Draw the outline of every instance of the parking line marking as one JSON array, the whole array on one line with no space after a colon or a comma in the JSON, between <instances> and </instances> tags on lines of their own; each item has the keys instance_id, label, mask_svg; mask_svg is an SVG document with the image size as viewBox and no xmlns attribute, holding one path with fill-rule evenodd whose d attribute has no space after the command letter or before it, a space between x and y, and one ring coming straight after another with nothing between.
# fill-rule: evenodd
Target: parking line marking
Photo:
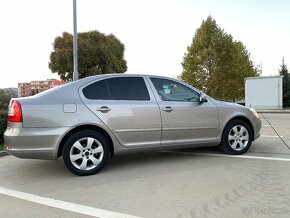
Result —
<instances>
[{"instance_id":1,"label":"parking line marking","mask_svg":"<svg viewBox=\"0 0 290 218\"><path fill-rule=\"evenodd\" d=\"M43 197L36 195L23 192L10 189L5 189L7 188L0 187L0 194L1 194L31 202L47 206L64 210L77 213L96 217L107 218L138 218L135 216L133 216L125 214L96 208L82 205L63 201L50 198Z\"/></svg>"},{"instance_id":2,"label":"parking line marking","mask_svg":"<svg viewBox=\"0 0 290 218\"><path fill-rule=\"evenodd\" d=\"M284 136L280 136L280 137L277 135L262 135L259 137L263 137L274 138L279 138Z\"/></svg>"},{"instance_id":3,"label":"parking line marking","mask_svg":"<svg viewBox=\"0 0 290 218\"><path fill-rule=\"evenodd\" d=\"M172 151L163 151L161 152L168 153L174 153L179 154L194 155L205 156L220 157L233 158L250 159L264 160L268 160L281 161L290 162L290 158L267 157L257 156L238 155L234 155L220 154L206 153L192 152L193 153L188 152Z\"/></svg>"}]
</instances>

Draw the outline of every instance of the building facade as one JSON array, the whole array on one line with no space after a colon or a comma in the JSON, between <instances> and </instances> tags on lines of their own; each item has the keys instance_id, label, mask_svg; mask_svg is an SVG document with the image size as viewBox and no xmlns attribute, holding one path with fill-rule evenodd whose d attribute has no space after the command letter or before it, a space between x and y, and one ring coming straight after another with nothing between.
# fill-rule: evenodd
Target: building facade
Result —
<instances>
[{"instance_id":1,"label":"building facade","mask_svg":"<svg viewBox=\"0 0 290 218\"><path fill-rule=\"evenodd\" d=\"M24 97L31 96L49 89L54 87L59 86L64 84L64 82L59 80L53 79L47 79L49 80L39 81L33 81L26 83L18 83L18 96L20 97Z\"/></svg>"}]
</instances>

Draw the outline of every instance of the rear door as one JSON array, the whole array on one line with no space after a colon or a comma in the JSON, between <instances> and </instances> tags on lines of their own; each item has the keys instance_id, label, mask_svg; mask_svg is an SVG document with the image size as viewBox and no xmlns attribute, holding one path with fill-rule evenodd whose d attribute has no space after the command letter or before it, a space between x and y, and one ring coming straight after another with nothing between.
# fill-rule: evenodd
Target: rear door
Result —
<instances>
[{"instance_id":1,"label":"rear door","mask_svg":"<svg viewBox=\"0 0 290 218\"><path fill-rule=\"evenodd\" d=\"M185 84L180 83L174 80L156 77L149 77L155 90L154 90L159 105L162 121L162 144L164 145L179 144L177 143L186 144L194 144L206 142L215 142L216 140L218 129L218 112L215 104L209 99L208 102L199 102L199 93Z\"/></svg>"},{"instance_id":2,"label":"rear door","mask_svg":"<svg viewBox=\"0 0 290 218\"><path fill-rule=\"evenodd\" d=\"M84 88L80 92L81 97L86 106L107 125L118 139L121 144L126 147L133 147L137 146L141 147L146 146L156 146L160 145L161 139L161 119L158 105L151 90L147 81L141 76L130 76L126 77L122 76L114 76L97 81L90 84Z\"/></svg>"}]
</instances>

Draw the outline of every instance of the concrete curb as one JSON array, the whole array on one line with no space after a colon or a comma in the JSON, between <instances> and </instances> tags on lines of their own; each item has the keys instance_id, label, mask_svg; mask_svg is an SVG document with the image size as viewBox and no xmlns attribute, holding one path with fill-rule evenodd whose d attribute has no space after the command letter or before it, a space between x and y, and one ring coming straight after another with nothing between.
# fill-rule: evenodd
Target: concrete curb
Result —
<instances>
[{"instance_id":1,"label":"concrete curb","mask_svg":"<svg viewBox=\"0 0 290 218\"><path fill-rule=\"evenodd\" d=\"M5 156L10 155L4 151L0 151L0 157L1 157Z\"/></svg>"}]
</instances>

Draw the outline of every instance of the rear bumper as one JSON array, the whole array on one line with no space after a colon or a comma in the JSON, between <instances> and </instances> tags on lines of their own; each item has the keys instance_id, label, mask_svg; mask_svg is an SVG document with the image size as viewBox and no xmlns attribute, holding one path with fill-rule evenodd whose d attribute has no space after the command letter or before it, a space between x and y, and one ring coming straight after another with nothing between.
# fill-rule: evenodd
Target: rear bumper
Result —
<instances>
[{"instance_id":1,"label":"rear bumper","mask_svg":"<svg viewBox=\"0 0 290 218\"><path fill-rule=\"evenodd\" d=\"M12 155L20 158L39 159L57 159L58 146L62 137L68 129L68 127L46 128L22 128L22 124L9 124L4 134L5 150L8 153Z\"/></svg>"},{"instance_id":2,"label":"rear bumper","mask_svg":"<svg viewBox=\"0 0 290 218\"><path fill-rule=\"evenodd\" d=\"M53 149L22 149L12 148L8 146L5 145L5 150L7 153L19 158L36 159L44 159L49 160L56 159L55 153Z\"/></svg>"}]
</instances>

